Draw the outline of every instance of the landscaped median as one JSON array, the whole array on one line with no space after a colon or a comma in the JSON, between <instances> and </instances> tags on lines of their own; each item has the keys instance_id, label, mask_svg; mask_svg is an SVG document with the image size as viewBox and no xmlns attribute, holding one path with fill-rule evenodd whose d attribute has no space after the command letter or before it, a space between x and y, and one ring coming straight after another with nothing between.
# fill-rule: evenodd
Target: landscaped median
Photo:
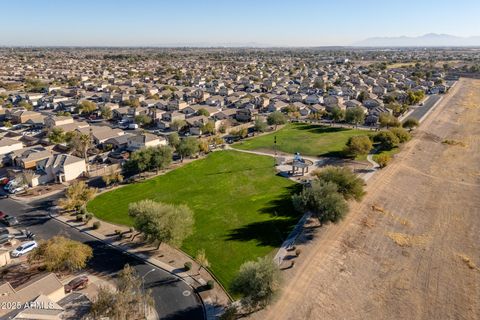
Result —
<instances>
[{"instance_id":1,"label":"landscaped median","mask_svg":"<svg viewBox=\"0 0 480 320\"><path fill-rule=\"evenodd\" d=\"M224 286L228 289L241 264L273 253L278 248L301 216L292 207L291 196L299 187L293 181L277 176L271 158L232 151L221 151L212 153L205 158L191 163L160 176L135 184L130 185L99 195L87 205L87 209L100 219L110 222L129 226L133 225L133 219L128 214L128 204L146 199L173 204L186 204L194 213L195 222L192 235L184 241L181 249L191 256L195 256L203 248L210 263L210 269Z\"/></svg>"}]
</instances>

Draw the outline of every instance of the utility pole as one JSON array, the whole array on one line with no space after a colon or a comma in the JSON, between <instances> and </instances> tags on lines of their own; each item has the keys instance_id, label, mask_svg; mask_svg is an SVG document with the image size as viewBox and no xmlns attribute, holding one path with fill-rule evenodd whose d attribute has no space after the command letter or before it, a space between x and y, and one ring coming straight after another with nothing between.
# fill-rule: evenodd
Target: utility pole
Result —
<instances>
[{"instance_id":1,"label":"utility pole","mask_svg":"<svg viewBox=\"0 0 480 320\"><path fill-rule=\"evenodd\" d=\"M275 134L274 139L274 166L276 166L277 156L277 137Z\"/></svg>"}]
</instances>

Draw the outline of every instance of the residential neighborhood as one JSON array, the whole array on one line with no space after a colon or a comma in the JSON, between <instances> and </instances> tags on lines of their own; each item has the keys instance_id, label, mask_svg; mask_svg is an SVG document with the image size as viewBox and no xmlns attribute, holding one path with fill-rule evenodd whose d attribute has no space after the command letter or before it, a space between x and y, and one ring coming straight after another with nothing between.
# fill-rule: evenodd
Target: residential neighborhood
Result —
<instances>
[{"instance_id":1,"label":"residential neighborhood","mask_svg":"<svg viewBox=\"0 0 480 320\"><path fill-rule=\"evenodd\" d=\"M161 320L480 319L479 201L480 173L480 37L475 33L480 5L462 0L445 3L430 1L275 1L74 1L24 0L3 3L0 40L0 319L71 320Z\"/></svg>"}]
</instances>

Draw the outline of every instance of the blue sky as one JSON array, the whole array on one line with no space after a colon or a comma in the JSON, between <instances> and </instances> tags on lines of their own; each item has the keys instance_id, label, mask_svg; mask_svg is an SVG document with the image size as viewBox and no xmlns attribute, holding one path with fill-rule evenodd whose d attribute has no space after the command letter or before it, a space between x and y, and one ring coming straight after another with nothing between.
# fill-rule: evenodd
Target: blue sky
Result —
<instances>
[{"instance_id":1,"label":"blue sky","mask_svg":"<svg viewBox=\"0 0 480 320\"><path fill-rule=\"evenodd\" d=\"M31 45L35 46L52 45L107 46L191 45L207 44L220 45L255 43L261 45L288 46L348 45L365 38L377 36L415 36L427 33L446 33L461 36L480 35L480 0L403 0L399 1L379 0L203 0L0 0L0 45Z\"/></svg>"}]
</instances>

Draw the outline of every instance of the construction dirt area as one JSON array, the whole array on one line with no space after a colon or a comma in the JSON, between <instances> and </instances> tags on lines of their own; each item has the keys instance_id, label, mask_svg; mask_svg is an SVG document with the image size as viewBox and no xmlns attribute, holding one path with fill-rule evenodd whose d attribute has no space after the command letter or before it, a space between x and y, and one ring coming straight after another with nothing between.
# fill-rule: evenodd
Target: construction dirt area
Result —
<instances>
[{"instance_id":1,"label":"construction dirt area","mask_svg":"<svg viewBox=\"0 0 480 320\"><path fill-rule=\"evenodd\" d=\"M360 203L351 203L351 210L346 219L338 224L318 228L312 241L302 247L302 255L298 258L294 268L282 272L286 277L280 297L267 309L252 316L257 319L470 319L480 319L480 81L461 78L415 132L412 140L404 145L401 151L387 168L381 170L368 181L367 194Z\"/></svg>"}]
</instances>

